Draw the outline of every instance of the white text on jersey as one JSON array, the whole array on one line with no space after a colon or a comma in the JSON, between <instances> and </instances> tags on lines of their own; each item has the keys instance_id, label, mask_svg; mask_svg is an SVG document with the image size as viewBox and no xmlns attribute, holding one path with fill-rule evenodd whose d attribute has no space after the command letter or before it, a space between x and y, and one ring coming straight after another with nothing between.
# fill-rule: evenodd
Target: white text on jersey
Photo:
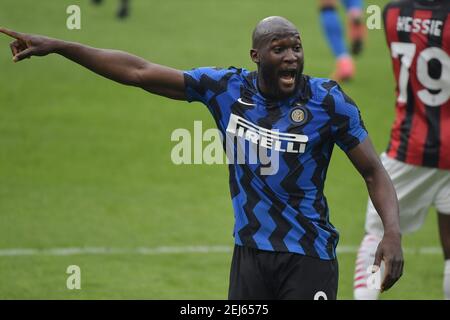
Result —
<instances>
[{"instance_id":1,"label":"white text on jersey","mask_svg":"<svg viewBox=\"0 0 450 320\"><path fill-rule=\"evenodd\" d=\"M442 30L443 22L439 20L425 19L415 18L407 16L399 16L397 20L397 31L409 32L416 33L421 33L427 35L427 34L438 37L442 36Z\"/></svg>"},{"instance_id":2,"label":"white text on jersey","mask_svg":"<svg viewBox=\"0 0 450 320\"><path fill-rule=\"evenodd\" d=\"M308 136L304 135L285 133L270 130L256 125L245 119L234 114L231 114L227 128L227 133L237 136L267 149L272 149L277 152L300 153L304 153L308 140Z\"/></svg>"}]
</instances>

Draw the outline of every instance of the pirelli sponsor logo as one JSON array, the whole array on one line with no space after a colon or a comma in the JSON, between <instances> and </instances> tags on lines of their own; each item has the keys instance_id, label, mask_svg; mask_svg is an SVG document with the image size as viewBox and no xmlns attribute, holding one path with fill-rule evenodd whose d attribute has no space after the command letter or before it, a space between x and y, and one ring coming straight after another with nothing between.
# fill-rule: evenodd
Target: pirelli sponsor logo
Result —
<instances>
[{"instance_id":1,"label":"pirelli sponsor logo","mask_svg":"<svg viewBox=\"0 0 450 320\"><path fill-rule=\"evenodd\" d=\"M284 152L301 154L305 152L307 141L308 143L308 136L304 135L288 133L283 133L275 130L271 130L258 126L243 118L234 114L231 114L226 131L230 134L244 139L267 149L271 149L278 152Z\"/></svg>"}]
</instances>

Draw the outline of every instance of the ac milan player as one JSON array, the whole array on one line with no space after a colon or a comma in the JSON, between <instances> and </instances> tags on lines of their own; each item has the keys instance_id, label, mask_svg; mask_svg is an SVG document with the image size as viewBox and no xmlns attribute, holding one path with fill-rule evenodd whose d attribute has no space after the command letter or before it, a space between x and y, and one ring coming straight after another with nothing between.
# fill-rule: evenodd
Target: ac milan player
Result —
<instances>
[{"instance_id":1,"label":"ac milan player","mask_svg":"<svg viewBox=\"0 0 450 320\"><path fill-rule=\"evenodd\" d=\"M387 42L391 53L396 84L396 117L392 128L390 141L386 153L381 154L381 159L393 182L397 192L400 208L400 224L402 233L414 232L421 227L430 207L434 207L438 213L439 231L445 259L443 286L445 298L450 300L450 73L450 0L403 0L389 3L384 10L384 20ZM361 244L356 263L354 286L354 299L377 299L379 290L373 288L371 281L368 282L368 271L373 261L373 256L383 233L382 225L370 200L369 199L366 221L366 234Z\"/></svg>"}]
</instances>

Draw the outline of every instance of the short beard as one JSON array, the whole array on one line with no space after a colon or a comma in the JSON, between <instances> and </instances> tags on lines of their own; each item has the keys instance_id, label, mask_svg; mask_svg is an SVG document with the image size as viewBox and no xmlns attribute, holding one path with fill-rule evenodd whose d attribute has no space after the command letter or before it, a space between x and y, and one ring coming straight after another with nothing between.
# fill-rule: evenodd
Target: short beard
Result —
<instances>
[{"instance_id":1,"label":"short beard","mask_svg":"<svg viewBox=\"0 0 450 320\"><path fill-rule=\"evenodd\" d=\"M291 93L287 94L279 90L279 77L274 68L258 65L258 73L260 74L260 78L263 79L265 85L269 92L264 94L267 98L276 100L279 99L283 99L293 94L297 91L301 81L300 81L303 74L304 66L304 62L303 60L299 66L298 74L296 74L295 81L295 88ZM261 88L258 89L261 90Z\"/></svg>"}]
</instances>

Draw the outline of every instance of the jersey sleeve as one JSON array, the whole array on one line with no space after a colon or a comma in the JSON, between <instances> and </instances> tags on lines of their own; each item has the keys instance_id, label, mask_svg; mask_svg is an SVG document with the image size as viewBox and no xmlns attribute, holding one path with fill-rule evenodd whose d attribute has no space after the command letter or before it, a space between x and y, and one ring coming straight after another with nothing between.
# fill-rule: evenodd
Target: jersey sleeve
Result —
<instances>
[{"instance_id":1,"label":"jersey sleeve","mask_svg":"<svg viewBox=\"0 0 450 320\"><path fill-rule=\"evenodd\" d=\"M218 91L221 84L221 79L230 71L226 69L222 69L211 67L202 67L200 68L195 68L188 71L184 71L185 88L185 92L186 96L188 102L195 102L193 101L201 102L207 105L212 96Z\"/></svg>"},{"instance_id":2,"label":"jersey sleeve","mask_svg":"<svg viewBox=\"0 0 450 320\"><path fill-rule=\"evenodd\" d=\"M338 84L331 91L334 101L334 112L332 122L332 128L336 144L345 152L349 151L365 140L368 135L368 133L365 127L358 108L351 98L346 95Z\"/></svg>"}]
</instances>

